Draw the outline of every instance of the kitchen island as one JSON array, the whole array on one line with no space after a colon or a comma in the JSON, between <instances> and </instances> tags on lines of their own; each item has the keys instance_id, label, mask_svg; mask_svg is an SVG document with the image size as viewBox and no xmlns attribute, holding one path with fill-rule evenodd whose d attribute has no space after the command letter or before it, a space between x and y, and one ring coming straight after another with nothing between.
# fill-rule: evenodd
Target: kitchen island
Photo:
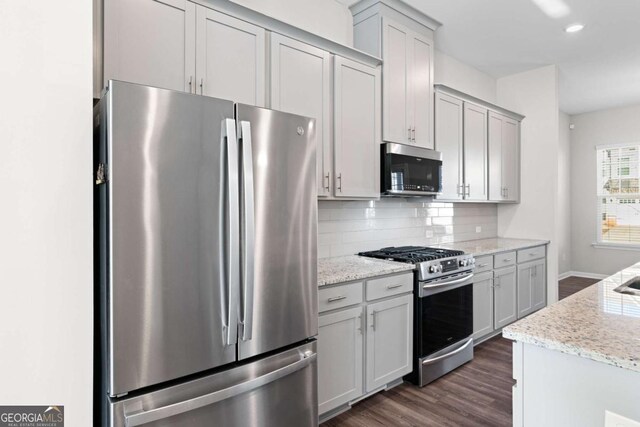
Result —
<instances>
[{"instance_id":1,"label":"kitchen island","mask_svg":"<svg viewBox=\"0 0 640 427\"><path fill-rule=\"evenodd\" d=\"M640 421L640 406L637 401L640 390L640 296L618 293L615 289L640 274L640 262L607 278L574 295L504 328L503 336L514 341L513 364L514 387L513 396L514 426L578 426L582 427L631 424L605 424L606 411Z\"/></svg>"}]
</instances>

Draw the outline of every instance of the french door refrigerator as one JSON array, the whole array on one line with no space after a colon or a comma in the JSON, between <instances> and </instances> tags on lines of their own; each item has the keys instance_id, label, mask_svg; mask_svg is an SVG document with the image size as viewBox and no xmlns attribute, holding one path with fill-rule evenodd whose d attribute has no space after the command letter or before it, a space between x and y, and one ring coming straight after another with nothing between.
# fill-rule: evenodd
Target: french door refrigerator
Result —
<instances>
[{"instance_id":1,"label":"french door refrigerator","mask_svg":"<svg viewBox=\"0 0 640 427\"><path fill-rule=\"evenodd\" d=\"M230 101L120 82L112 80L96 109L95 167L96 171L98 309L101 341L96 345L100 358L101 424L114 427L159 426L314 426L318 423L316 362L317 308L317 218L315 142L314 119L234 103Z\"/></svg>"}]
</instances>

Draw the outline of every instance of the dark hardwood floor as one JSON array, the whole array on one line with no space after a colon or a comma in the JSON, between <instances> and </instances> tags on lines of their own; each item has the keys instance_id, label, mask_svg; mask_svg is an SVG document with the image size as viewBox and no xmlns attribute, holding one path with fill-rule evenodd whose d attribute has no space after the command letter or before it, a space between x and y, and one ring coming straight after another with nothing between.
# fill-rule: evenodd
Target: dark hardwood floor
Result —
<instances>
[{"instance_id":1,"label":"dark hardwood floor","mask_svg":"<svg viewBox=\"0 0 640 427\"><path fill-rule=\"evenodd\" d=\"M322 424L322 427L356 427L409 426L416 427L435 426L468 427L483 426L498 427L512 425L512 352L511 341L497 336L477 346L472 361L423 388L418 387L405 383L387 391L379 393L354 405L352 409ZM559 281L559 294L562 299L591 285L598 280L570 277Z\"/></svg>"}]
</instances>

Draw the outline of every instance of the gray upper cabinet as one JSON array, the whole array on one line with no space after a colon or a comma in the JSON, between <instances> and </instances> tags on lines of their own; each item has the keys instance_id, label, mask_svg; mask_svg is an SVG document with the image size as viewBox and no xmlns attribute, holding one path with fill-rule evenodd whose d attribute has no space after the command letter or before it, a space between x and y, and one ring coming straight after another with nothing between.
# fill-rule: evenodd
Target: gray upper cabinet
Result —
<instances>
[{"instance_id":1,"label":"gray upper cabinet","mask_svg":"<svg viewBox=\"0 0 640 427\"><path fill-rule=\"evenodd\" d=\"M334 180L334 194L336 198L377 198L380 194L380 149L381 133L380 106L381 101L380 84L380 70L351 60L335 56L334 61ZM324 177L326 188L330 187L330 172Z\"/></svg>"},{"instance_id":2,"label":"gray upper cabinet","mask_svg":"<svg viewBox=\"0 0 640 427\"><path fill-rule=\"evenodd\" d=\"M488 109L474 104L465 102L464 107L464 147L463 151L464 163L464 186L465 200L480 201L488 200L488 167L487 160L488 156L487 137L487 119Z\"/></svg>"},{"instance_id":3,"label":"gray upper cabinet","mask_svg":"<svg viewBox=\"0 0 640 427\"><path fill-rule=\"evenodd\" d=\"M317 171L317 192L320 197L330 195L330 186L326 185L330 179L331 159L331 82L331 54L321 49L279 34L273 33L271 38L270 75L271 108L316 119L316 131L317 149L316 153Z\"/></svg>"},{"instance_id":4,"label":"gray upper cabinet","mask_svg":"<svg viewBox=\"0 0 640 427\"><path fill-rule=\"evenodd\" d=\"M196 71L195 89L198 94L227 99L246 104L265 107L265 30L259 27L202 6L197 6Z\"/></svg>"},{"instance_id":5,"label":"gray upper cabinet","mask_svg":"<svg viewBox=\"0 0 640 427\"><path fill-rule=\"evenodd\" d=\"M439 199L452 200L461 200L463 197L463 169L462 165L463 161L463 101L454 97L441 93L436 93L435 100L435 149L442 153L443 166L442 173L442 194L438 196Z\"/></svg>"},{"instance_id":6,"label":"gray upper cabinet","mask_svg":"<svg viewBox=\"0 0 640 427\"><path fill-rule=\"evenodd\" d=\"M433 31L439 24L406 4L394 1L363 1L351 8L354 14L354 41L355 47L383 59L382 85L383 89L382 96L383 126L382 137L384 141L408 144L429 148L434 148L433 127Z\"/></svg>"},{"instance_id":7,"label":"gray upper cabinet","mask_svg":"<svg viewBox=\"0 0 640 427\"><path fill-rule=\"evenodd\" d=\"M111 79L175 90L191 92L195 87L196 48L195 44L196 30L196 5L185 0L104 0L104 84Z\"/></svg>"},{"instance_id":8,"label":"gray upper cabinet","mask_svg":"<svg viewBox=\"0 0 640 427\"><path fill-rule=\"evenodd\" d=\"M519 174L520 168L519 145L520 125L518 121L499 113L494 112L490 112L489 117L489 164L490 178L489 199L493 201L509 201L514 202L519 200Z\"/></svg>"}]
</instances>

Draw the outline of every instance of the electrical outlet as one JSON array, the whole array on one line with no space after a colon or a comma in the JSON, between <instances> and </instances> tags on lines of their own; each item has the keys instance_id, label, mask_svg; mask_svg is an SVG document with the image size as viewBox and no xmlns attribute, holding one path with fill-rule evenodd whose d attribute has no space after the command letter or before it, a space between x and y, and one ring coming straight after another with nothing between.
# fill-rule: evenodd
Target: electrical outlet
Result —
<instances>
[{"instance_id":1,"label":"electrical outlet","mask_svg":"<svg viewBox=\"0 0 640 427\"><path fill-rule=\"evenodd\" d=\"M476 226L475 230L477 234L478 233L481 233L482 231L482 227L480 226Z\"/></svg>"},{"instance_id":2,"label":"electrical outlet","mask_svg":"<svg viewBox=\"0 0 640 427\"><path fill-rule=\"evenodd\" d=\"M604 427L640 427L640 422L632 420L615 413L605 410L605 422Z\"/></svg>"}]
</instances>

